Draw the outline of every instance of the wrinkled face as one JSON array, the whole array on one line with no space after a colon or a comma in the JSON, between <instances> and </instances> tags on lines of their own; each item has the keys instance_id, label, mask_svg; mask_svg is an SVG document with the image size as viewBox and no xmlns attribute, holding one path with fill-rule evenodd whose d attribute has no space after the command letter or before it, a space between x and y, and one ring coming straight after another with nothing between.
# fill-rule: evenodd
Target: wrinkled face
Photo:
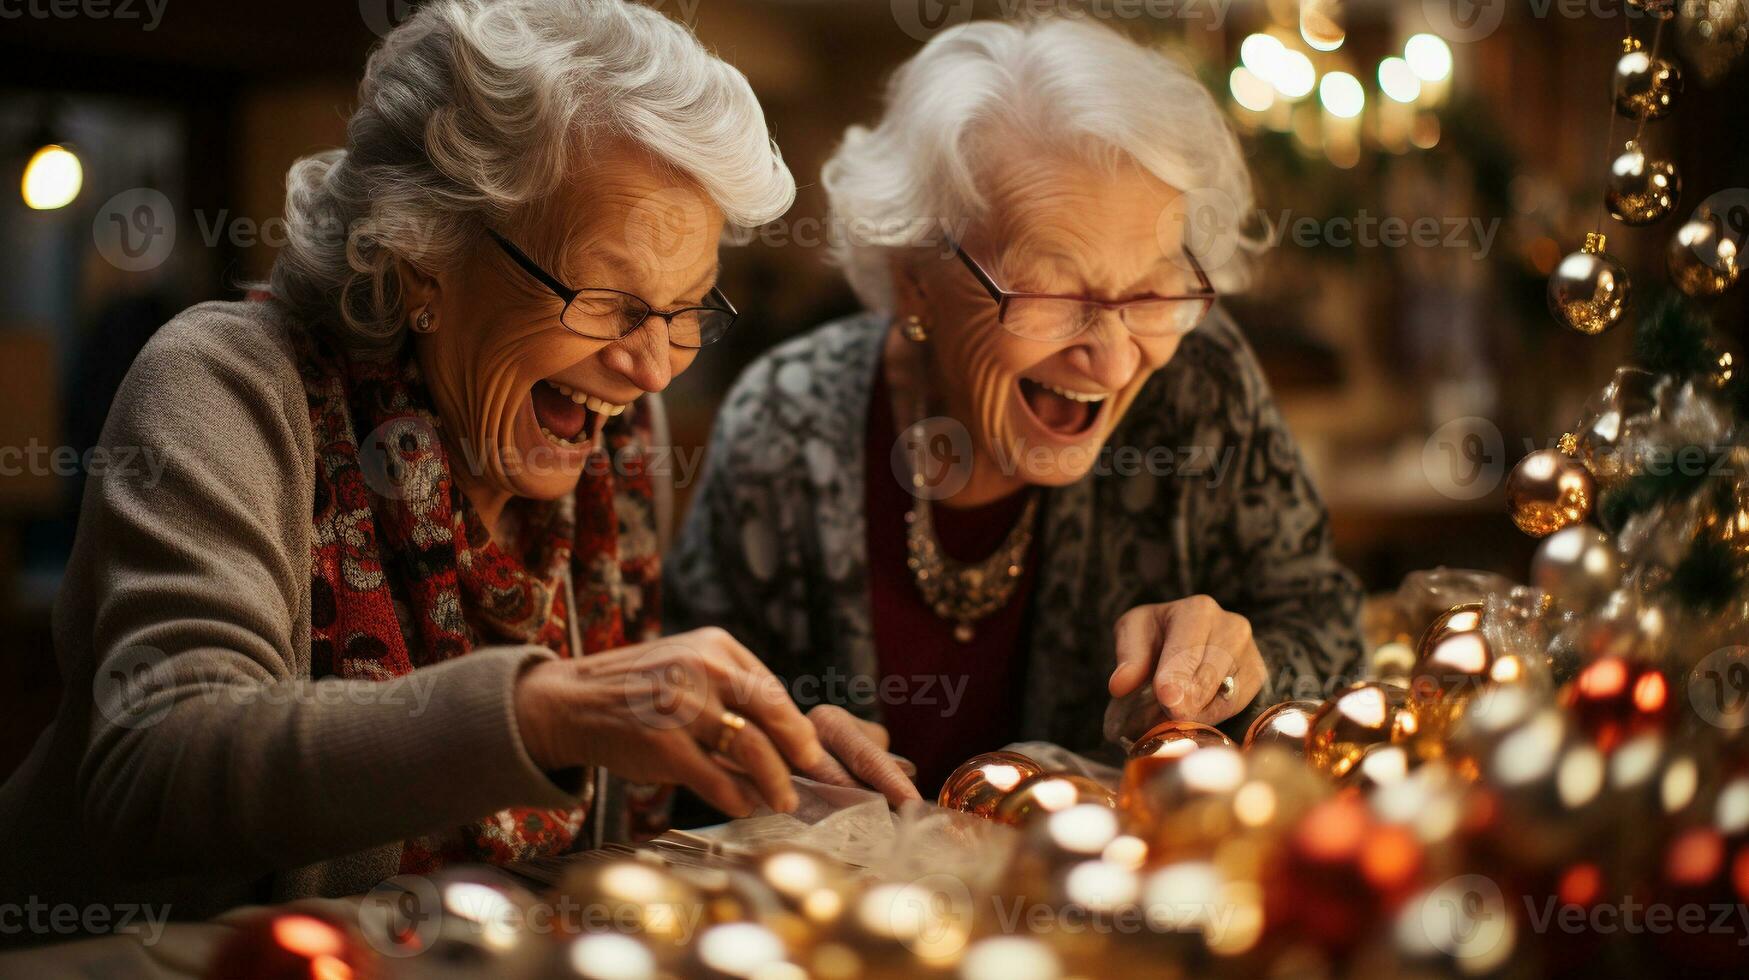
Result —
<instances>
[{"instance_id":1,"label":"wrinkled face","mask_svg":"<svg viewBox=\"0 0 1749 980\"><path fill-rule=\"evenodd\" d=\"M481 241L467 261L437 279L428 307L436 323L434 332L415 335L419 357L458 470L466 466L474 490L538 499L555 499L573 491L600 427L647 392L659 392L691 364L698 351L671 346L666 321L652 315L631 335L612 341L581 336L561 325L562 300L519 266L488 238ZM622 146L598 155L554 200L520 228L504 229L506 237L561 283L573 289L604 287L635 294L660 311L701 304L715 283L722 214L698 187L634 148ZM605 311L597 319L609 332L619 313ZM412 316L421 309L419 296L408 302Z\"/></svg>"},{"instance_id":2,"label":"wrinkled face","mask_svg":"<svg viewBox=\"0 0 1749 980\"><path fill-rule=\"evenodd\" d=\"M1103 313L1080 334L1060 342L1027 339L998 323L996 302L960 261L933 247L916 250L895 265L898 316L918 314L930 330L930 387L948 414L967 425L981 466L993 466L1013 483L1055 486L1076 482L1091 469L1107 439L1149 377L1173 357L1182 337L1134 337L1115 310ZM986 171L989 215L966 228L961 245L1007 291L1082 294L1105 300L1197 292L1201 284L1182 253L1180 224L1167 213L1180 193L1126 160L1114 174L1067 156L1031 150L993 154L1000 162ZM1024 303L1010 306L1009 324L1024 313Z\"/></svg>"},{"instance_id":3,"label":"wrinkled face","mask_svg":"<svg viewBox=\"0 0 1749 980\"><path fill-rule=\"evenodd\" d=\"M1176 353L1182 336L1135 337L1115 311L1106 311L1075 337L1054 342L1023 338L997 322L997 305L963 263L929 247L899 261L895 283L899 315L918 314L930 328L929 385L945 410L968 428L981 465L991 465L1016 485L1067 486L1086 474L1144 383ZM1109 299L1196 292L1201 284L1182 251L1181 224L1167 214L1180 193L1126 160L1114 174L1065 155L1016 150L991 155L1000 162L985 171L990 213L967 228L961 246L1008 292L1051 292ZM1009 323L1024 309L1011 303Z\"/></svg>"}]
</instances>

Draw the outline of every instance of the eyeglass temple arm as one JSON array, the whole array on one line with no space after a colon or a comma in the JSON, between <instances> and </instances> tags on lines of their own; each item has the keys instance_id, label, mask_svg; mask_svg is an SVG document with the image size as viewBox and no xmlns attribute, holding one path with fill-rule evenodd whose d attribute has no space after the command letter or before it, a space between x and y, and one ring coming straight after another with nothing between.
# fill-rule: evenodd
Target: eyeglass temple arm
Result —
<instances>
[{"instance_id":1,"label":"eyeglass temple arm","mask_svg":"<svg viewBox=\"0 0 1749 980\"><path fill-rule=\"evenodd\" d=\"M574 299L579 292L566 286L551 276L516 246L494 230L487 228L487 233L504 252L524 270L568 303Z\"/></svg>"}]
</instances>

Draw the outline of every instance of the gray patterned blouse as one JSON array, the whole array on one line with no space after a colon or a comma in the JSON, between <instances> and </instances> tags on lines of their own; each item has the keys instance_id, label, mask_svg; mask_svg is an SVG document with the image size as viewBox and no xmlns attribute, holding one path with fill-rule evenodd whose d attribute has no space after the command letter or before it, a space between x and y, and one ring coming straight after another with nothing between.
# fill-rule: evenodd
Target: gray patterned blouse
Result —
<instances>
[{"instance_id":1,"label":"gray patterned blouse","mask_svg":"<svg viewBox=\"0 0 1749 980\"><path fill-rule=\"evenodd\" d=\"M1223 727L1234 735L1261 706L1298 694L1315 696L1330 678L1350 673L1360 654L1358 581L1331 555L1327 519L1250 348L1218 308L1141 391L1089 477L1045 494L1027 646L1021 735L1088 752L1100 750L1116 619L1133 607L1203 593L1248 619L1273 678L1251 707ZM804 707L833 700L864 717L879 720L865 541L865 445L872 384L887 327L883 318L865 313L823 326L762 355L736 382L719 413L703 479L665 573L665 627L675 631L710 625L723 626L768 663Z\"/></svg>"}]
</instances>

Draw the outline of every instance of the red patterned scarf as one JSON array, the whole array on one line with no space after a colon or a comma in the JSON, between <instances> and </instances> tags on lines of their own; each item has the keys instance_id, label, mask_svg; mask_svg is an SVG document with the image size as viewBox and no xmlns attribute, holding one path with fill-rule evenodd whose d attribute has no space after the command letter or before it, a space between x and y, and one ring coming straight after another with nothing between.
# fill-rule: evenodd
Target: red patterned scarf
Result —
<instances>
[{"instance_id":1,"label":"red patterned scarf","mask_svg":"<svg viewBox=\"0 0 1749 980\"><path fill-rule=\"evenodd\" d=\"M647 471L648 423L641 405L612 420L602 438L606 452L591 456L572 498L550 503L516 500L510 506L518 547L501 549L453 479L450 462L412 351L384 359L346 356L317 336L300 334L300 365L312 421L316 459L312 549L311 668L315 677L388 680L491 644L540 644L563 656L593 653L658 636L659 562L652 483ZM588 799L572 809L508 809L463 827L404 843L401 872L423 873L457 861L507 862L571 850L582 836ZM567 576L575 599L576 631L583 650L572 650Z\"/></svg>"}]
</instances>

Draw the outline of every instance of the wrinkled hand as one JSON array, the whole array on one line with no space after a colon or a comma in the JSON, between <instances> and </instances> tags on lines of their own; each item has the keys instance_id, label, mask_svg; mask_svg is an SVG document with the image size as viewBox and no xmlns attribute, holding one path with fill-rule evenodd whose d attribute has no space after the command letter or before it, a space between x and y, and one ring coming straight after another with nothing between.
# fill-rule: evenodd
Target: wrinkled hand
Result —
<instances>
[{"instance_id":1,"label":"wrinkled hand","mask_svg":"<svg viewBox=\"0 0 1749 980\"><path fill-rule=\"evenodd\" d=\"M820 782L841 786L872 789L881 793L895 808L908 800L919 800L920 795L914 784L915 767L907 760L889 753L890 737L884 726L858 718L837 705L818 705L806 713L827 753L818 766L803 767L803 774Z\"/></svg>"},{"instance_id":2,"label":"wrinkled hand","mask_svg":"<svg viewBox=\"0 0 1749 980\"><path fill-rule=\"evenodd\" d=\"M749 815L761 800L779 813L793 810L798 802L789 769L813 770L828 760L817 733L767 667L723 629L706 628L590 656L540 661L519 676L514 693L516 718L525 748L538 766L549 770L598 765L635 782L685 784L724 813L737 817ZM723 732L725 710L742 715L748 722L720 755L713 751Z\"/></svg>"},{"instance_id":3,"label":"wrinkled hand","mask_svg":"<svg viewBox=\"0 0 1749 980\"><path fill-rule=\"evenodd\" d=\"M1135 607L1119 619L1115 629L1117 666L1108 683L1113 698L1122 698L1151 680L1156 699L1171 719L1216 724L1236 714L1256 696L1266 680L1266 670L1246 617L1223 610L1211 597L1200 595L1165 603ZM1220 696L1221 681L1231 674L1236 684L1231 697Z\"/></svg>"}]
</instances>

